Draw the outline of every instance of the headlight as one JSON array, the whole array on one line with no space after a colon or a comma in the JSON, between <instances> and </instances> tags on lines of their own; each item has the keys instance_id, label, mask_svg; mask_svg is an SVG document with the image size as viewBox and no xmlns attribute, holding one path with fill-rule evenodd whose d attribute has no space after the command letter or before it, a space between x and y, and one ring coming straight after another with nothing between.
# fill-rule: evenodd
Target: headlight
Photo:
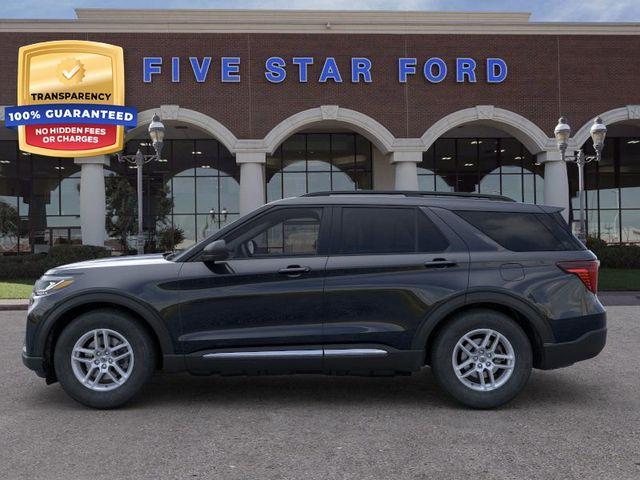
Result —
<instances>
[{"instance_id":1,"label":"headlight","mask_svg":"<svg viewBox=\"0 0 640 480\"><path fill-rule=\"evenodd\" d=\"M34 295L40 296L47 295L58 291L72 284L74 280L69 277L44 277L35 282L34 288Z\"/></svg>"}]
</instances>

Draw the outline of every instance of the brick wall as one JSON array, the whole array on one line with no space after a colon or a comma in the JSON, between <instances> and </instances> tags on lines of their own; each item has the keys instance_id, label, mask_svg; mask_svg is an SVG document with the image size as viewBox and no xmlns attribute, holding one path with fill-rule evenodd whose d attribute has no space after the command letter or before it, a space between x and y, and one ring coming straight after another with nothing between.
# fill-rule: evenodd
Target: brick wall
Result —
<instances>
[{"instance_id":1,"label":"brick wall","mask_svg":"<svg viewBox=\"0 0 640 480\"><path fill-rule=\"evenodd\" d=\"M220 121L239 138L261 138L280 121L297 112L324 104L335 104L365 113L383 124L397 137L418 137L433 123L448 113L479 104L490 104L516 112L534 122L550 135L560 114L567 115L576 130L596 114L629 104L640 104L640 36L462 35L221 34L126 34L2 33L0 37L0 57L3 61L0 77L0 104L16 104L17 53L20 46L46 40L75 39L102 41L122 46L125 52L127 104L142 110L164 104L175 104L202 112ZM468 56L476 59L481 67L487 57L502 57L509 63L509 77L501 84L485 84L483 68L479 68L477 84L457 84L451 67L456 56ZM397 58L405 56L423 60L436 55L446 60L450 68L448 78L439 84L429 84L419 73L402 85L397 78ZM264 60L273 54L289 59L293 56L315 56L308 83L298 84L297 71L289 67L286 82L271 84L264 78ZM373 60L373 82L353 84L349 81L349 58L362 55ZM240 56L241 83L220 83L220 56ZM341 84L316 82L325 56L336 57L345 81ZM142 56L164 56L164 73L149 84L142 83ZM213 56L211 69L206 83L196 83L188 63L188 56ZM181 83L172 83L169 75L171 56L182 57Z\"/></svg>"}]
</instances>

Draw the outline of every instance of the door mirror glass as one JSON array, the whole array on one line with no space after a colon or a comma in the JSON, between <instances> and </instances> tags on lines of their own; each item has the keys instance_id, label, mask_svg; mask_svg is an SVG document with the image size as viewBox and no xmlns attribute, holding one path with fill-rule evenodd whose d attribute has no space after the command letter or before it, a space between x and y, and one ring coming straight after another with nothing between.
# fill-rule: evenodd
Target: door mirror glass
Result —
<instances>
[{"instance_id":1,"label":"door mirror glass","mask_svg":"<svg viewBox=\"0 0 640 480\"><path fill-rule=\"evenodd\" d=\"M225 240L221 239L210 243L204 248L201 258L202 262L211 262L215 261L224 260L229 257L229 252L227 248Z\"/></svg>"}]
</instances>

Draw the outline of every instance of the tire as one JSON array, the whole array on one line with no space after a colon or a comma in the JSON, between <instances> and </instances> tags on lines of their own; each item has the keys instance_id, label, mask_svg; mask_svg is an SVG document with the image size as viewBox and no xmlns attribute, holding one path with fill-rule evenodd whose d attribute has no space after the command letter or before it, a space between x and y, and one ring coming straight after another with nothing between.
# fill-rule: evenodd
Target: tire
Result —
<instances>
[{"instance_id":1,"label":"tire","mask_svg":"<svg viewBox=\"0 0 640 480\"><path fill-rule=\"evenodd\" d=\"M532 349L529 339L522 329L513 319L502 313L487 309L475 309L459 314L447 323L438 334L431 348L431 367L438 382L447 393L462 404L479 409L495 408L506 403L515 397L526 385L532 369ZM482 345L488 334L487 347ZM463 339L466 335L473 343ZM454 361L458 367L454 369Z\"/></svg>"},{"instance_id":2,"label":"tire","mask_svg":"<svg viewBox=\"0 0 640 480\"><path fill-rule=\"evenodd\" d=\"M101 309L85 313L73 320L62 332L56 343L54 353L54 366L57 377L62 387L67 394L80 403L93 408L106 409L118 407L130 400L150 378L154 372L156 364L156 353L151 337L135 318L117 310ZM107 344L110 348L105 348L105 337Z\"/></svg>"}]
</instances>

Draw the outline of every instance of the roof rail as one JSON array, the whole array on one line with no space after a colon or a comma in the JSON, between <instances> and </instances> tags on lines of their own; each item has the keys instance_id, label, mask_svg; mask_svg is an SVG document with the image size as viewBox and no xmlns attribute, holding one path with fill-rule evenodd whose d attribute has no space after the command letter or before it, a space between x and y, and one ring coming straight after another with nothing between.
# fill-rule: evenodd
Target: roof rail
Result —
<instances>
[{"instance_id":1,"label":"roof rail","mask_svg":"<svg viewBox=\"0 0 640 480\"><path fill-rule=\"evenodd\" d=\"M470 192L444 192L422 191L409 191L387 190L358 190L354 191L323 191L308 193L301 196L304 197L317 197L332 196L355 195L374 195L389 196L391 195L409 197L452 197L501 201L515 202L516 201L506 196L491 194L485 194Z\"/></svg>"}]
</instances>

